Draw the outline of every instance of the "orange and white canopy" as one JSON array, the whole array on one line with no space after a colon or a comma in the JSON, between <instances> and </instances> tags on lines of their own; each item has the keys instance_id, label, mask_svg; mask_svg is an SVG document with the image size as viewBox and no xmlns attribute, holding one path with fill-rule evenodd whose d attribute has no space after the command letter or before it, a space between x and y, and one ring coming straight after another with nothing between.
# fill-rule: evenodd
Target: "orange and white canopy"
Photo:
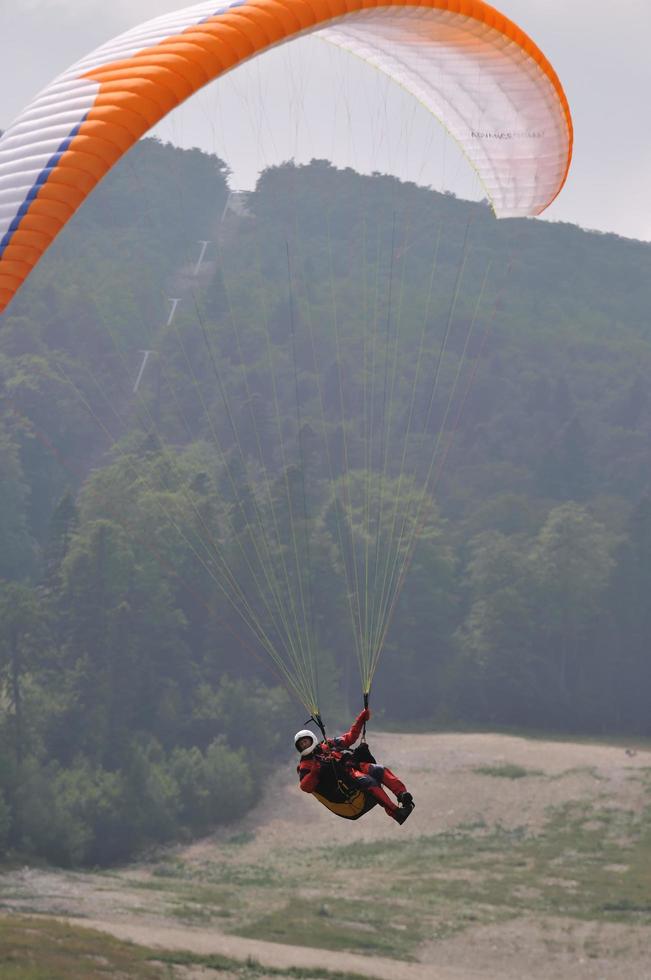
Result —
<instances>
[{"instance_id":1,"label":"orange and white canopy","mask_svg":"<svg viewBox=\"0 0 651 980\"><path fill-rule=\"evenodd\" d=\"M311 32L370 62L408 90L446 126L475 168L499 218L540 214L558 194L567 176L572 152L572 122L567 100L553 68L527 34L482 0L207 0L140 25L105 44L64 72L40 93L0 138L0 313L4 309L63 226L104 175L134 143L174 108L215 78L269 48Z\"/></svg>"}]
</instances>

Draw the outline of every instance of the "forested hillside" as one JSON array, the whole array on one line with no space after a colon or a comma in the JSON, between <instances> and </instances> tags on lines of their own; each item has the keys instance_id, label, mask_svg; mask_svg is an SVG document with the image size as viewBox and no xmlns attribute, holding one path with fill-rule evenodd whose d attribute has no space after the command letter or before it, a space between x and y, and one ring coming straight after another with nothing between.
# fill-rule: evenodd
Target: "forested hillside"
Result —
<instances>
[{"instance_id":1,"label":"forested hillside","mask_svg":"<svg viewBox=\"0 0 651 980\"><path fill-rule=\"evenodd\" d=\"M485 725L649 734L651 544L650 245L537 221L495 221L489 208L380 175L364 177L319 161L270 169L236 210L227 208L227 171L218 159L145 140L109 176L57 241L0 322L0 726L0 845L67 862L111 862L148 842L200 831L245 812L270 765L286 757L287 738L306 716L292 706L265 652L281 580L294 617L300 596L320 667L324 710L338 723L359 704L349 586L363 551L380 555L359 619L391 622L371 697L378 715L393 723ZM192 276L202 240L211 242L202 273ZM144 350L153 352L134 393ZM390 584L403 580L405 585L392 605Z\"/></svg>"}]
</instances>

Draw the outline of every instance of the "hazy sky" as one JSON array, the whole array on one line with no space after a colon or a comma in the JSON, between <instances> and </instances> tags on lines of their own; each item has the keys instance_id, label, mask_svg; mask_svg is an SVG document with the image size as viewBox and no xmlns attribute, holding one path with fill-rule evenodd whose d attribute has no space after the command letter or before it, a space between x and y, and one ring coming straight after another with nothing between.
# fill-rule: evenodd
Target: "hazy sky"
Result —
<instances>
[{"instance_id":1,"label":"hazy sky","mask_svg":"<svg viewBox=\"0 0 651 980\"><path fill-rule=\"evenodd\" d=\"M163 138L218 153L231 166L233 187L251 187L260 167L293 157L301 161L320 156L365 171L385 171L466 196L482 196L472 171L431 117L396 87L367 66L315 39L305 39L270 53L216 83L177 112L157 131ZM565 86L575 122L575 157L567 186L545 216L651 241L651 60L648 40L651 33L651 0L499 0L494 4L530 34L552 62ZM0 128L5 128L30 98L58 72L99 44L140 21L186 5L182 0L0 0Z\"/></svg>"}]
</instances>

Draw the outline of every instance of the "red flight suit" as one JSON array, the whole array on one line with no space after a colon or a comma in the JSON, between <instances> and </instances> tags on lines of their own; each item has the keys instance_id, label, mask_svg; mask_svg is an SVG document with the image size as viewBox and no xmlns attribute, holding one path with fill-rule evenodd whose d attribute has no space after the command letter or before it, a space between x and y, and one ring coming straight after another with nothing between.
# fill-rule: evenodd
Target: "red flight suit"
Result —
<instances>
[{"instance_id":1,"label":"red flight suit","mask_svg":"<svg viewBox=\"0 0 651 980\"><path fill-rule=\"evenodd\" d=\"M348 763L344 751L352 747L359 738L365 721L371 716L366 708L359 715L348 732L334 739L327 739L318 744L310 755L301 759L297 767L301 790L311 793L317 790L322 766L333 759L345 767L347 776L351 783L373 795L383 807L390 817L398 810L397 804L393 802L382 788L384 784L396 795L406 791L405 785L388 767L368 762Z\"/></svg>"}]
</instances>

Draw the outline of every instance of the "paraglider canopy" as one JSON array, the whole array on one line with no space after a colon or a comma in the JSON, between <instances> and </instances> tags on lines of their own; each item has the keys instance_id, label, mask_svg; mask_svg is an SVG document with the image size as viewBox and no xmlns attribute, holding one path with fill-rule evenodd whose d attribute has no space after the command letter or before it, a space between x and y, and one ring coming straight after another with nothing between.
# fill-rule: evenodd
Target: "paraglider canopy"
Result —
<instances>
[{"instance_id":1,"label":"paraglider canopy","mask_svg":"<svg viewBox=\"0 0 651 980\"><path fill-rule=\"evenodd\" d=\"M202 87L248 59L306 33L313 33L368 61L400 84L442 121L475 168L498 217L536 215L545 209L560 191L568 173L572 148L572 124L568 104L554 69L531 39L518 27L482 0L383 0L382 4L368 0L211 0L159 17L124 33L82 59L44 89L0 138L0 309L1 313L64 225L102 177L135 142L167 114Z\"/></svg>"}]
</instances>

